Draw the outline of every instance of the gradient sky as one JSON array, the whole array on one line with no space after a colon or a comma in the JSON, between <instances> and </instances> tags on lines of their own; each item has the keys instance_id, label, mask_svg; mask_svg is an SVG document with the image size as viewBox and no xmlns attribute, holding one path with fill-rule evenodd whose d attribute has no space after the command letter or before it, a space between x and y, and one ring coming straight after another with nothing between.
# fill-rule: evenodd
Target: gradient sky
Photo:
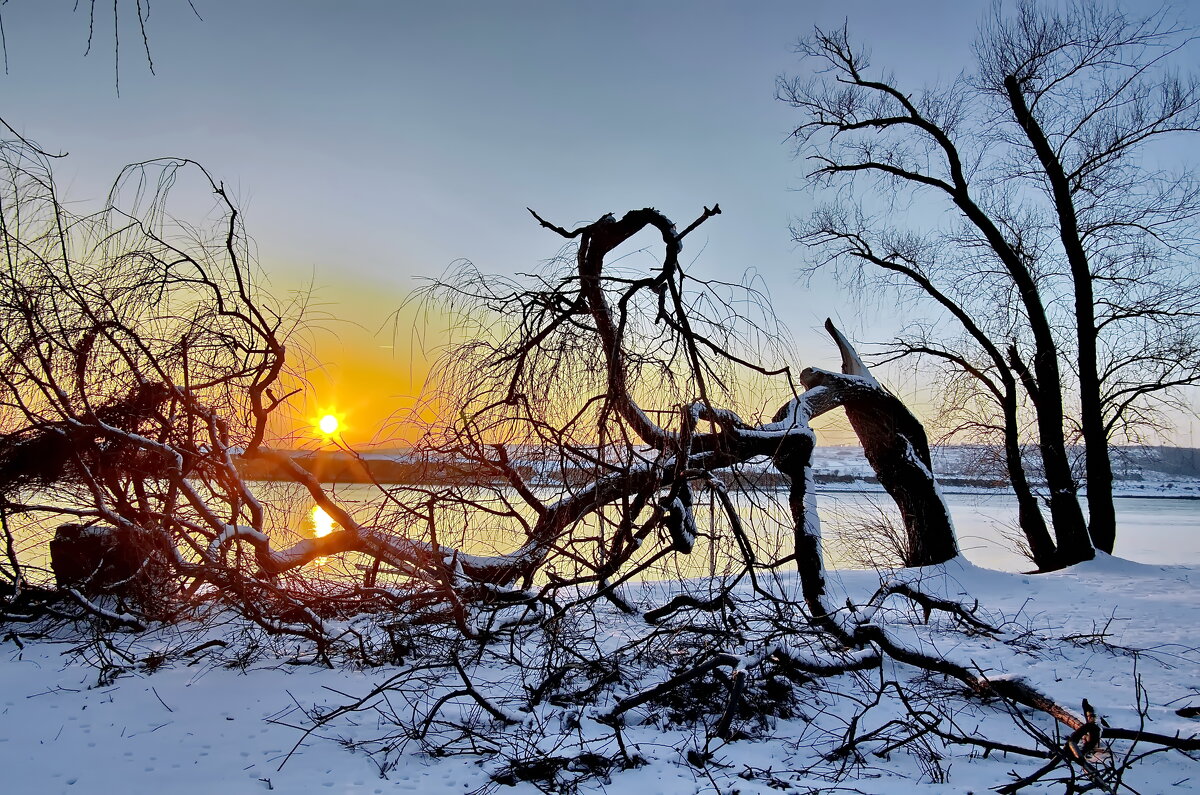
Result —
<instances>
[{"instance_id":1,"label":"gradient sky","mask_svg":"<svg viewBox=\"0 0 1200 795\"><path fill-rule=\"evenodd\" d=\"M203 162L239 202L274 291L311 287L324 320L314 344L325 365L312 402L346 412L351 442L366 442L386 414L418 391L422 365L413 363L406 325L394 342L387 319L422 276L437 276L459 257L495 273L527 269L557 252L561 241L532 223L526 205L566 227L637 207L655 206L682 224L716 201L725 211L689 239L684 258L697 274L735 276L748 268L758 270L799 344L801 364L835 365L836 353L819 328L829 314L858 339L886 336L899 319L875 314L862 323L850 298L827 281L805 288L795 271L804 255L789 239L788 224L812 203L787 138L796 114L773 98L776 76L801 70L792 46L815 25L835 26L847 18L852 32L908 87L951 77L970 64L970 42L986 2L357 2L193 0L203 22L192 15L185 0L154 0L148 29L156 76L147 69L132 15L134 4L121 0L120 97L114 90L112 18L98 16L92 51L85 59L88 3L72 15L72 0L24 1L2 6L9 67L0 81L0 116L46 148L71 152L58 171L60 185L71 200L99 202L122 164L158 156L184 156Z\"/></svg>"}]
</instances>

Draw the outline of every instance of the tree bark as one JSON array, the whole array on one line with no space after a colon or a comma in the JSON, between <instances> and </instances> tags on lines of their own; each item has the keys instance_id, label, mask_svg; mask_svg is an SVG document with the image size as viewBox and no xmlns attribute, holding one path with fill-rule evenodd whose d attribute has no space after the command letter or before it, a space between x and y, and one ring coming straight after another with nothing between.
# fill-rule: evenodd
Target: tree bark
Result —
<instances>
[{"instance_id":1,"label":"tree bark","mask_svg":"<svg viewBox=\"0 0 1200 795\"><path fill-rule=\"evenodd\" d=\"M827 319L826 328L837 343L842 357L842 375L808 367L799 377L806 388L826 387L838 395L867 458L881 483L900 509L908 540L906 566L923 566L943 563L957 556L958 549L949 512L936 486L927 438L922 425L903 403L874 379L847 339Z\"/></svg>"}]
</instances>

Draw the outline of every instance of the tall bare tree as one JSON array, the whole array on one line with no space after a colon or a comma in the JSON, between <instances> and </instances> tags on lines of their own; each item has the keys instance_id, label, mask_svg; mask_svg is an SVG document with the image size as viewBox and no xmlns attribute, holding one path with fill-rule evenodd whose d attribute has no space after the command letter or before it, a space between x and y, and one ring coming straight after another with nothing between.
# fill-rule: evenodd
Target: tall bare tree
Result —
<instances>
[{"instance_id":1,"label":"tall bare tree","mask_svg":"<svg viewBox=\"0 0 1200 795\"><path fill-rule=\"evenodd\" d=\"M799 50L818 65L818 77L780 80L779 97L804 115L794 134L801 153L817 165L811 174L817 184L852 189L796 226L795 236L816 254L810 270L831 265L847 278L869 278L922 296L936 306L944 323L918 326L918 333L898 339L895 354L923 356L968 377L992 407L991 417L973 426L995 429L1003 438L1007 467L1020 504L1020 521L1038 566L1052 568L1092 557L1092 546L1111 553L1116 533L1109 445L1164 421L1160 409L1176 405L1180 388L1200 381L1200 281L1196 274L1195 222L1200 210L1200 183L1171 146L1200 129L1200 85L1174 71L1191 39L1162 12L1131 18L1118 9L1080 2L1054 8L1022 1L1013 7L998 7L979 30L976 70L945 85L911 93L895 79L872 68L866 53L854 45L847 30L817 31ZM1051 542L1021 458L1029 414L1040 455L1055 539ZM1086 533L1068 453L1076 438L1084 445L1088 519ZM880 195L906 209L882 219Z\"/></svg>"}]
</instances>

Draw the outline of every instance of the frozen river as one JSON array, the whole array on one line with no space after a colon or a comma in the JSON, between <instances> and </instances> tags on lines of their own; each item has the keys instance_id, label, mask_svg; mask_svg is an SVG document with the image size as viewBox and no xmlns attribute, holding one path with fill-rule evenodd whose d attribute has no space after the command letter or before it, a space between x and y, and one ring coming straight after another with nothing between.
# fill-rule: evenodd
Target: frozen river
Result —
<instances>
[{"instance_id":1,"label":"frozen river","mask_svg":"<svg viewBox=\"0 0 1200 795\"><path fill-rule=\"evenodd\" d=\"M1115 555L1143 563L1200 565L1200 500L1159 497L1117 497L1116 504L1118 527ZM976 565L1008 571L1030 570L1033 564L1018 551L1017 504L1014 496L1001 493L945 493L963 554ZM817 490L827 565L831 568L863 567L862 555L847 554L845 543L857 525L880 516L880 506L899 524L894 505L883 491ZM792 544L790 520L786 506L786 493L778 491L768 496L734 492L734 499L742 510L746 529L766 555L790 553ZM678 570L664 571L661 576L692 576L718 573L725 567L720 555L701 539L691 557L674 559ZM494 543L481 548L467 542L472 551L486 554L508 551L524 540L486 533ZM713 526L708 500L699 494L695 508L697 524L701 532L728 533ZM361 499L364 508L378 497L365 486L343 486L338 489L345 497ZM443 539L452 540L450 532Z\"/></svg>"},{"instance_id":2,"label":"frozen river","mask_svg":"<svg viewBox=\"0 0 1200 795\"><path fill-rule=\"evenodd\" d=\"M1148 564L1200 565L1200 500L1168 498L1117 497L1115 501L1118 523L1115 555ZM1016 531L1018 507L1014 496L1003 494L946 494L962 552L975 564L990 568L1015 571L1030 568L1029 562L1014 551L1006 537ZM867 510L874 503L882 504L888 499L884 493L818 491L825 533L832 539L836 535L839 515Z\"/></svg>"},{"instance_id":3,"label":"frozen river","mask_svg":"<svg viewBox=\"0 0 1200 795\"><path fill-rule=\"evenodd\" d=\"M1118 523L1115 555L1143 563L1200 565L1200 500L1159 497L1119 497L1115 499ZM946 493L961 551L971 562L984 567L1010 571L1030 570L1033 564L1018 551L1017 503L1013 495L1000 493ZM847 552L847 541L855 536L854 527L879 518L881 507L899 525L894 505L883 491L818 490L817 495L827 565L831 568L863 568L863 556ZM791 552L792 534L784 491L757 495L734 492L732 496L742 511L742 520L749 535L755 539L764 560ZM480 527L489 524L487 518L468 522L478 531L474 542L455 535L452 521L441 530L443 541L482 555L505 552L520 545L524 538ZM674 558L673 568L658 576L693 576L719 573L728 563L701 538L692 556ZM379 495L368 486L337 486L338 495L359 507L359 515L370 512ZM698 492L695 510L699 532L726 536L729 530L713 525L714 517L722 526L721 513L711 514L709 501ZM302 527L312 504L301 502L293 521Z\"/></svg>"},{"instance_id":4,"label":"frozen river","mask_svg":"<svg viewBox=\"0 0 1200 795\"><path fill-rule=\"evenodd\" d=\"M1115 555L1146 564L1200 565L1200 500L1158 497L1117 497L1118 528ZM1009 494L951 493L946 494L962 552L971 562L984 567L1010 571L1030 570L1033 564L1019 553L1016 499ZM893 523L899 524L891 501L883 491L817 490L826 563L829 568L862 568L895 560L878 554L862 554L863 544L846 543L862 536L853 528L879 519L881 509L893 513ZM645 579L703 576L728 571L736 554L720 512L712 513L707 500L701 497L695 506L697 523L702 535L692 556L672 556L668 567L647 572ZM734 492L745 528L755 544L760 562L785 556L792 550L792 531L784 492L754 495ZM285 545L320 531L314 526L313 505L299 488L288 484L258 484L264 497L276 506L269 524L278 543ZM439 529L443 541L475 554L505 553L520 545L524 538L493 527L486 517L453 520ZM382 503L375 488L361 485L334 486L338 498L360 519L369 523ZM38 533L18 533L24 564L43 568L49 576L45 544L53 530L44 525ZM455 524L471 526L470 539L454 531ZM717 545L708 544L705 537L712 535L725 540ZM878 549L878 540L866 542ZM380 526L393 524L385 519Z\"/></svg>"}]
</instances>

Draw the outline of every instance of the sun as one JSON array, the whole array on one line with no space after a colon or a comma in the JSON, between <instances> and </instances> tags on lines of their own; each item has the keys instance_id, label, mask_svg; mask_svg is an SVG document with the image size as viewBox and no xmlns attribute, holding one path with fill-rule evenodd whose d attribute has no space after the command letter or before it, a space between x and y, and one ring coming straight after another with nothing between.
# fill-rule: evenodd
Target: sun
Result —
<instances>
[{"instance_id":1,"label":"sun","mask_svg":"<svg viewBox=\"0 0 1200 795\"><path fill-rule=\"evenodd\" d=\"M331 436L337 432L340 426L340 421L334 414L326 414L317 421L317 427L324 436Z\"/></svg>"}]
</instances>

